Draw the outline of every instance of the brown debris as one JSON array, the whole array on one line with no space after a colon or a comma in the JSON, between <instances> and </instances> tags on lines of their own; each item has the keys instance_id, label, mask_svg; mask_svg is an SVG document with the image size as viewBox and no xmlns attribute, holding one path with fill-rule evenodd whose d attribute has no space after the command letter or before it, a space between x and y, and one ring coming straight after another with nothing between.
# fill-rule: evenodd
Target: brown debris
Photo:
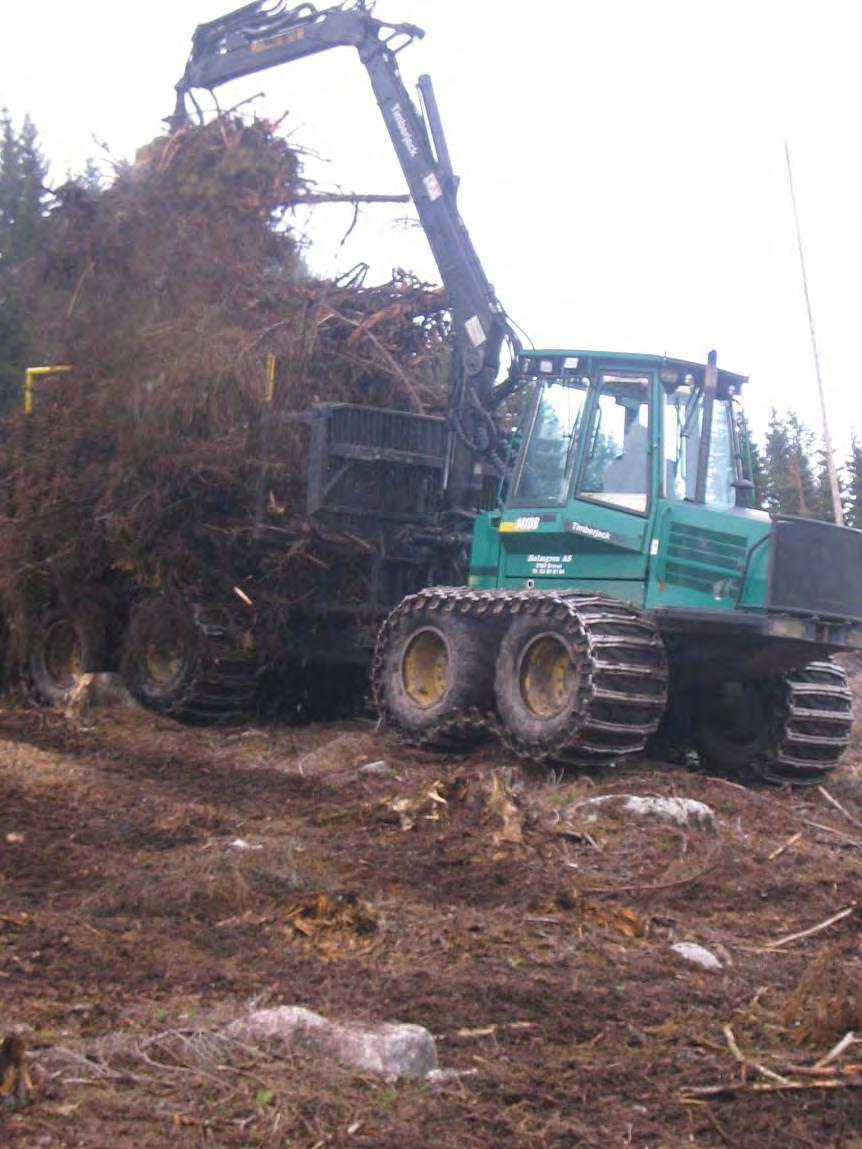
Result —
<instances>
[{"instance_id":1,"label":"brown debris","mask_svg":"<svg viewBox=\"0 0 862 1149\"><path fill-rule=\"evenodd\" d=\"M293 900L286 908L283 915L290 932L308 941L325 956L334 956L341 951L368 951L374 943L374 938L379 928L378 914L373 905L353 892L334 893L314 892Z\"/></svg>"},{"instance_id":2,"label":"brown debris","mask_svg":"<svg viewBox=\"0 0 862 1149\"><path fill-rule=\"evenodd\" d=\"M304 517L306 432L297 415L319 401L346 401L405 410L439 411L448 331L442 294L400 272L385 286L363 287L361 274L340 282L311 278L289 224L291 209L307 195L299 156L266 122L222 118L154 141L99 195L72 186L62 189L49 221L45 252L0 286L15 291L36 335L40 361L73 365L72 373L38 381L34 414L12 411L6 421L4 470L0 487L0 588L18 621L62 587L94 587L115 606L138 587L203 588L235 603L238 588L252 587L256 610L282 609L285 580L298 600L314 586L317 539ZM290 536L274 557L262 558L251 545L261 488L271 521ZM274 388L267 394L268 357L275 357ZM264 413L271 424L268 442L260 430Z\"/></svg>"},{"instance_id":3,"label":"brown debris","mask_svg":"<svg viewBox=\"0 0 862 1149\"><path fill-rule=\"evenodd\" d=\"M0 1045L0 1099L6 1099L19 1105L27 1104L34 1092L34 1087L26 1062L26 1042L22 1034L13 1034L5 1037Z\"/></svg>"},{"instance_id":4,"label":"brown debris","mask_svg":"<svg viewBox=\"0 0 862 1149\"><path fill-rule=\"evenodd\" d=\"M828 946L822 950L806 969L796 988L789 996L783 1009L783 1022L792 1027L794 1039L800 1043L820 1048L840 1038L849 1031L862 1032L862 971L858 961L849 960L836 947Z\"/></svg>"}]
</instances>

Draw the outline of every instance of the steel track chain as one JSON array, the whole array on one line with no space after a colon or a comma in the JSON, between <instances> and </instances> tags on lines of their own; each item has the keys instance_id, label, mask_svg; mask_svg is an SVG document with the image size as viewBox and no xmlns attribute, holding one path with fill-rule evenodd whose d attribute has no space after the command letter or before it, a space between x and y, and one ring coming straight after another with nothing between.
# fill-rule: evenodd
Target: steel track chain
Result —
<instances>
[{"instance_id":1,"label":"steel track chain","mask_svg":"<svg viewBox=\"0 0 862 1149\"><path fill-rule=\"evenodd\" d=\"M194 674L186 684L181 695L165 711L178 719L195 723L220 724L244 720L253 711L257 693L259 664L255 653L241 648L227 627L206 625L201 624L202 608L196 604L194 612L197 627L207 637L208 649L199 661Z\"/></svg>"},{"instance_id":2,"label":"steel track chain","mask_svg":"<svg viewBox=\"0 0 862 1149\"><path fill-rule=\"evenodd\" d=\"M783 679L783 698L775 737L768 753L756 768L764 779L778 784L789 783L797 786L816 785L838 766L841 757L849 743L853 716L853 702L844 671L834 663L823 660L789 673Z\"/></svg>"},{"instance_id":3,"label":"steel track chain","mask_svg":"<svg viewBox=\"0 0 862 1149\"><path fill-rule=\"evenodd\" d=\"M407 597L384 619L375 648L371 676L374 699L382 721L414 745L433 746L494 734L519 756L537 761L554 757L584 761L607 760L640 752L657 728L666 705L668 672L664 645L652 621L641 610L606 595L561 590L544 591L434 587ZM582 677L582 703L587 717L573 737L564 745L550 750L524 742L505 730L496 713L472 708L452 716L417 734L399 728L387 706L383 677L384 653L391 634L406 613L451 611L503 621L523 613L552 615L575 633L585 651L587 665Z\"/></svg>"}]
</instances>

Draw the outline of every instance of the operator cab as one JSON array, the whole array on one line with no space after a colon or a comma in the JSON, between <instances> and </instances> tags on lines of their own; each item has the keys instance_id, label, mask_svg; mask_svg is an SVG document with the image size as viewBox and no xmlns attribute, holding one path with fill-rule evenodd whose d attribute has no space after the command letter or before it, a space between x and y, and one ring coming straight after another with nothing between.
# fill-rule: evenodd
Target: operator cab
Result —
<instances>
[{"instance_id":1,"label":"operator cab","mask_svg":"<svg viewBox=\"0 0 862 1149\"><path fill-rule=\"evenodd\" d=\"M523 407L520 431L511 445L512 466L506 494L497 510L481 517L475 528L469 575L471 586L540 589L570 588L605 593L645 608L737 609L755 601L768 574L770 518L751 506L750 454L735 405L746 377L717 369L713 355L707 364L652 356L561 350L524 352L517 360Z\"/></svg>"},{"instance_id":2,"label":"operator cab","mask_svg":"<svg viewBox=\"0 0 862 1149\"><path fill-rule=\"evenodd\" d=\"M574 351L539 351L522 354L518 366L520 377L529 390L518 457L507 502L509 507L557 507L573 498L636 515L648 515L655 500L699 501L724 510L747 502L750 476L747 444L741 443L733 406L746 377L717 370L703 498L699 500L697 479L703 429L707 366L661 357Z\"/></svg>"}]
</instances>

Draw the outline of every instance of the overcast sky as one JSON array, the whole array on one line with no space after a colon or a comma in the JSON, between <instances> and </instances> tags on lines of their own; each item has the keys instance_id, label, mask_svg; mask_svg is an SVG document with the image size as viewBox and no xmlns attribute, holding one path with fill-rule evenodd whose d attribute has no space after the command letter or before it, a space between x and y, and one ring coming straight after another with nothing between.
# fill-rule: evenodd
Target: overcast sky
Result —
<instances>
[{"instance_id":1,"label":"overcast sky","mask_svg":"<svg viewBox=\"0 0 862 1149\"><path fill-rule=\"evenodd\" d=\"M431 72L461 185L461 210L499 298L537 345L664 353L700 360L715 346L722 366L751 376L746 405L761 426L771 404L796 407L812 425L818 420L813 367L784 160L784 138L790 140L824 377L839 441L845 445L853 425L862 433L857 341L862 293L862 134L860 130L860 6L845 2L645 0L378 0L378 17L421 24L428 34L400 57L406 81ZM0 19L0 102L18 119L28 111L37 125L56 180L98 152L95 137L122 158L159 132L184 65L194 27L229 10L216 0L155 0L121 7L106 0L42 0L37 6L4 2ZM375 192L402 192L404 184L361 66L353 50L343 49L236 82L219 92L224 107L263 91L255 106L261 116L282 116L293 139L326 159L307 161L307 172L322 183ZM352 213L345 207L324 207L310 225L313 267L326 273L366 259L379 279L397 264L436 278L422 233L404 224L408 208L368 207L346 246L339 245Z\"/></svg>"}]
</instances>

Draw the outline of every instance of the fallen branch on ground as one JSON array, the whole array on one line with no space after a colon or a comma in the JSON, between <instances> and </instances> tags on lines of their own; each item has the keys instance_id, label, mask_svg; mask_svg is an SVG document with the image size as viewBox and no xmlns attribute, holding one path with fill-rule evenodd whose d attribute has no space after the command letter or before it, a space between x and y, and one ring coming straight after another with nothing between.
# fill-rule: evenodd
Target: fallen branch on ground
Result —
<instances>
[{"instance_id":1,"label":"fallen branch on ground","mask_svg":"<svg viewBox=\"0 0 862 1149\"><path fill-rule=\"evenodd\" d=\"M851 915L857 910L855 902L838 913L810 928L784 937L767 944L764 948L768 950L774 950L819 933Z\"/></svg>"}]
</instances>

